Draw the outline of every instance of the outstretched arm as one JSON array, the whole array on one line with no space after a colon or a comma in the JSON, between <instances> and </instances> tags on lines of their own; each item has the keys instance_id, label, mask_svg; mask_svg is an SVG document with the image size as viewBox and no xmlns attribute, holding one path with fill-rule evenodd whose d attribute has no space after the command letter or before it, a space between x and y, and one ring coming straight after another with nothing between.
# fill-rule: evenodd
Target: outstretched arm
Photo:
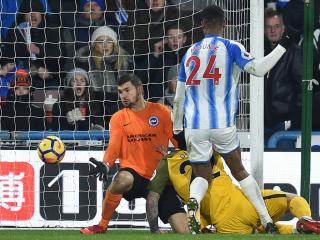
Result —
<instances>
[{"instance_id":1,"label":"outstretched arm","mask_svg":"<svg viewBox=\"0 0 320 240\"><path fill-rule=\"evenodd\" d=\"M258 59L255 59L249 62L244 66L244 70L249 73L254 75L260 77L264 76L267 72L271 70L272 68L278 61L286 51L284 47L279 44L275 49L266 56L262 58Z\"/></svg>"}]
</instances>

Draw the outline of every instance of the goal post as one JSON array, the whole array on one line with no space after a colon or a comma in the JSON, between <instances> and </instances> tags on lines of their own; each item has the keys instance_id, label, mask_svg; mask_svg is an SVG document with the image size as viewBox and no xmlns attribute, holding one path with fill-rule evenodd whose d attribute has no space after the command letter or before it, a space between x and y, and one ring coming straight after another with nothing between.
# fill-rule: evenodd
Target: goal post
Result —
<instances>
[{"instance_id":1,"label":"goal post","mask_svg":"<svg viewBox=\"0 0 320 240\"><path fill-rule=\"evenodd\" d=\"M263 178L263 164L264 142L264 78L251 75L250 78L250 146L250 153L251 173L258 183L258 184L262 189L264 185ZM264 56L264 0L250 0L250 17L251 21L250 28L250 51L255 58L260 58Z\"/></svg>"}]
</instances>

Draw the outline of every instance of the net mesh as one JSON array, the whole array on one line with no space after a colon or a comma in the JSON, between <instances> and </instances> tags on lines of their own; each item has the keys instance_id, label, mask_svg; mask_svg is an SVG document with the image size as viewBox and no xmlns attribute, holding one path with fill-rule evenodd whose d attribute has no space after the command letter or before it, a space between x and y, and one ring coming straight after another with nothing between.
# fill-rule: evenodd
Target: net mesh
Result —
<instances>
[{"instance_id":1,"label":"net mesh","mask_svg":"<svg viewBox=\"0 0 320 240\"><path fill-rule=\"evenodd\" d=\"M1 12L1 134L0 184L10 183L9 197L0 198L0 226L37 227L81 227L90 224L96 224L100 217L102 205L102 183L95 181L86 175L90 167L87 160L90 156L95 156L100 160L108 140L108 123L112 114L120 108L115 82L117 78L127 72L133 72L143 80L146 100L158 101L170 106L174 95L170 88L172 80L184 49L202 38L199 12L207 5L216 4L222 7L226 13L226 22L225 37L240 42L249 50L249 14L250 8L249 1L237 0L230 1L226 0L209 1L205 0L176 0L168 1L164 11L156 6L151 9L145 3L149 1L122 1L118 0L102 1L91 1L91 5L83 5L84 1L57 1L35 0L31 1L3 1ZM142 198L131 202L122 201L111 222L113 227L147 227L145 212L145 202ZM52 131L62 138L67 148L65 159L58 165L43 165L36 154L36 147L40 140ZM239 131L249 131L249 77L242 73L240 83L240 98L237 124ZM22 68L31 74L23 84L13 83L16 70ZM187 40L173 38L178 33L167 29L181 29ZM75 82L80 85L84 82L85 88L72 89ZM117 169L113 169L109 177L110 182ZM30 177L21 179L20 173ZM9 194L0 189L2 196Z\"/></svg>"}]
</instances>

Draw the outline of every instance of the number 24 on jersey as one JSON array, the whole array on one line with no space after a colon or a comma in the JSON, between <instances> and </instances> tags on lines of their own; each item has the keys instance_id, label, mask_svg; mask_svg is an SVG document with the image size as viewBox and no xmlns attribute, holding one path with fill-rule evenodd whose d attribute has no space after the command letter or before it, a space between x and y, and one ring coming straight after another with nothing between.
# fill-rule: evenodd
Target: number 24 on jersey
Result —
<instances>
[{"instance_id":1,"label":"number 24 on jersey","mask_svg":"<svg viewBox=\"0 0 320 240\"><path fill-rule=\"evenodd\" d=\"M209 62L204 73L203 74L202 78L209 80L213 79L215 85L218 85L221 77L221 75L219 71L219 68L213 68L215 62L216 56L214 55L213 54L210 58ZM192 56L188 58L186 63L186 67L189 67L192 62L194 62L194 67L191 72L187 79L186 84L187 85L200 85L200 81L202 81L198 79L194 79L195 76L199 70L201 62L200 58L197 56Z\"/></svg>"}]
</instances>

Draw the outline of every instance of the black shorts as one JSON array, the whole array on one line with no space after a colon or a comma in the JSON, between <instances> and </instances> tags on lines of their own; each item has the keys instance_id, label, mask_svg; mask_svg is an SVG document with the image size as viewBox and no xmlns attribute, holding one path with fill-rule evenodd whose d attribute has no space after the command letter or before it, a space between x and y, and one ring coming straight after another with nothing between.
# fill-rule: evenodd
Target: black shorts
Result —
<instances>
[{"instance_id":1,"label":"black shorts","mask_svg":"<svg viewBox=\"0 0 320 240\"><path fill-rule=\"evenodd\" d=\"M159 202L158 211L159 209L159 216L163 223L167 223L170 216L176 213L185 213L184 206L180 198L174 189L172 185L167 185L164 190L160 197ZM148 194L148 190L147 187L149 183L149 180L141 176L131 168L123 168L118 171L126 171L130 172L133 176L134 180L132 189L128 192L123 194L123 198L125 198L128 202L136 198L146 198Z\"/></svg>"},{"instance_id":2,"label":"black shorts","mask_svg":"<svg viewBox=\"0 0 320 240\"><path fill-rule=\"evenodd\" d=\"M148 194L148 190L147 187L150 181L147 179L139 175L137 172L130 168L124 168L119 170L120 171L126 171L130 172L133 176L134 180L132 188L130 191L123 194L123 198L124 198L128 201L130 201L136 198L146 198Z\"/></svg>"},{"instance_id":3,"label":"black shorts","mask_svg":"<svg viewBox=\"0 0 320 240\"><path fill-rule=\"evenodd\" d=\"M168 223L168 220L171 215L178 213L186 213L183 202L174 189L172 185L167 185L161 195L160 195L158 211L159 209L159 216L163 223Z\"/></svg>"}]
</instances>

